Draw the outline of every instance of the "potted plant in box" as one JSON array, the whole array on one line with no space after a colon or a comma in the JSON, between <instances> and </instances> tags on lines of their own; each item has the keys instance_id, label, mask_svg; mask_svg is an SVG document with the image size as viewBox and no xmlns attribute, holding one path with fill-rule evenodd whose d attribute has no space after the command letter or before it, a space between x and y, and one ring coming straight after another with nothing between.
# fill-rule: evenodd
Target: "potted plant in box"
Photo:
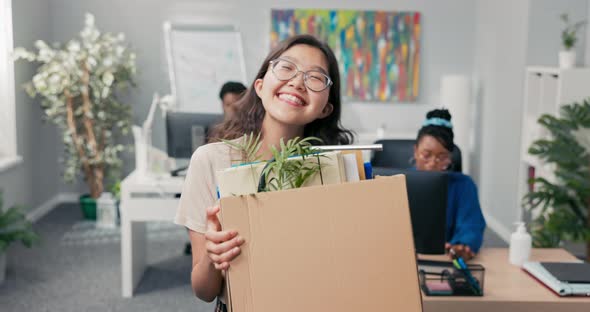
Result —
<instances>
[{"instance_id":1,"label":"potted plant in box","mask_svg":"<svg viewBox=\"0 0 590 312\"><path fill-rule=\"evenodd\" d=\"M81 170L89 190L89 195L81 197L81 203L85 217L93 219L96 215L95 201L104 190L105 177L110 176L118 178L121 165L120 153L125 149L124 145L117 142L117 136L128 134L131 121L130 105L120 101L118 95L128 87L134 85L133 81L136 71L135 54L126 46L124 34L101 33L96 27L93 14L86 14L85 25L78 38L72 39L64 45L58 43L50 45L40 40L34 43L39 52L33 53L21 48L14 49L14 57L41 64L32 79L25 87L30 96L40 96L46 119L55 124L62 130L62 136L65 147L64 167L64 177L66 181L73 182Z\"/></svg>"}]
</instances>

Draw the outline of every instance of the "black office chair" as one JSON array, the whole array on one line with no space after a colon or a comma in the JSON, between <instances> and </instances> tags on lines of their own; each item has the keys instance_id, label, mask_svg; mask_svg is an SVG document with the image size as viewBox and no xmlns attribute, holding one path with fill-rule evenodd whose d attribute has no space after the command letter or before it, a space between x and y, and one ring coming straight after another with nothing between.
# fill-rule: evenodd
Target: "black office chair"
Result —
<instances>
[{"instance_id":1,"label":"black office chair","mask_svg":"<svg viewBox=\"0 0 590 312\"><path fill-rule=\"evenodd\" d=\"M414 148L415 140L411 139L383 139L375 142L375 144L383 144L383 151L375 151L371 159L371 163L374 168L386 168L405 169L414 166L412 160ZM452 160L450 170L456 172L462 172L462 157L460 148L455 144L451 159Z\"/></svg>"}]
</instances>

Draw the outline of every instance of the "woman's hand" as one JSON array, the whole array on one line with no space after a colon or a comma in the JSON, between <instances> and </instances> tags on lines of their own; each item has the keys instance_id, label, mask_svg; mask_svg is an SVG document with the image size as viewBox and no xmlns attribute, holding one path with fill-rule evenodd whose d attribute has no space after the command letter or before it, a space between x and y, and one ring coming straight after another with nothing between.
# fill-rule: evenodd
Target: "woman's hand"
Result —
<instances>
[{"instance_id":1,"label":"woman's hand","mask_svg":"<svg viewBox=\"0 0 590 312\"><path fill-rule=\"evenodd\" d=\"M207 254L217 270L228 270L230 261L240 254L240 246L244 243L244 239L238 235L237 231L221 231L221 225L217 216L217 214L220 210L219 206L216 206L207 208L207 230L205 234Z\"/></svg>"},{"instance_id":2,"label":"woman's hand","mask_svg":"<svg viewBox=\"0 0 590 312\"><path fill-rule=\"evenodd\" d=\"M450 243L446 243L445 246L445 250L450 251L451 249L454 251L455 255L449 252L449 255L452 260L455 256L456 256L460 257L467 261L468 260L472 259L475 255L475 253L471 250L469 246L460 244L456 245L451 245Z\"/></svg>"}]
</instances>

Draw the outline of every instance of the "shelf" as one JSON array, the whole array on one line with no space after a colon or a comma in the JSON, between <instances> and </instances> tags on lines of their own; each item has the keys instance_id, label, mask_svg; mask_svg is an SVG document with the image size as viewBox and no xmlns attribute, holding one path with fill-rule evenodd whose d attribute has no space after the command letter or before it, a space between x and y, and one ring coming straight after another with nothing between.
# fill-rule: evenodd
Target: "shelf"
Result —
<instances>
[{"instance_id":1,"label":"shelf","mask_svg":"<svg viewBox=\"0 0 590 312\"><path fill-rule=\"evenodd\" d=\"M550 134L547 129L538 124L537 119L543 114L558 115L562 105L581 100L590 96L590 88L587 87L590 80L590 68L579 67L568 69L561 69L557 67L541 66L528 66L525 73L525 84L520 143L519 180L518 199L520 200L533 187L527 182L531 175L544 178L553 183L556 181L554 164L549 164L535 156L528 154L528 149L534 141L543 138L548 138Z\"/></svg>"},{"instance_id":2,"label":"shelf","mask_svg":"<svg viewBox=\"0 0 590 312\"><path fill-rule=\"evenodd\" d=\"M544 165L544 164L541 160L534 156L529 154L527 154L520 157L522 158L522 162L528 166L539 167L545 166Z\"/></svg>"},{"instance_id":3,"label":"shelf","mask_svg":"<svg viewBox=\"0 0 590 312\"><path fill-rule=\"evenodd\" d=\"M559 75L561 70L561 69L557 67L537 66L530 66L528 67L527 68L527 72L533 73L544 74L550 74Z\"/></svg>"},{"instance_id":4,"label":"shelf","mask_svg":"<svg viewBox=\"0 0 590 312\"><path fill-rule=\"evenodd\" d=\"M580 72L589 71L590 67L578 67L566 69L562 69L558 67L542 66L527 66L526 71L530 73L543 74L559 75L565 71L572 72Z\"/></svg>"}]
</instances>

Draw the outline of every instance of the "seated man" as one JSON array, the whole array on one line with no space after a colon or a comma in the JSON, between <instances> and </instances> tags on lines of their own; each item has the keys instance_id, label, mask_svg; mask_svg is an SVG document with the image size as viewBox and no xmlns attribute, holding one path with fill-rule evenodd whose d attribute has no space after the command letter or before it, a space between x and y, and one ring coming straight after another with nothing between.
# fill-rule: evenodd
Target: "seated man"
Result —
<instances>
[{"instance_id":1,"label":"seated man","mask_svg":"<svg viewBox=\"0 0 590 312\"><path fill-rule=\"evenodd\" d=\"M221 89L219 96L221 100L225 118L231 117L235 111L237 111L238 107L236 104L242 96L246 89L246 88L242 83L238 82L229 81L224 84Z\"/></svg>"}]
</instances>

